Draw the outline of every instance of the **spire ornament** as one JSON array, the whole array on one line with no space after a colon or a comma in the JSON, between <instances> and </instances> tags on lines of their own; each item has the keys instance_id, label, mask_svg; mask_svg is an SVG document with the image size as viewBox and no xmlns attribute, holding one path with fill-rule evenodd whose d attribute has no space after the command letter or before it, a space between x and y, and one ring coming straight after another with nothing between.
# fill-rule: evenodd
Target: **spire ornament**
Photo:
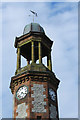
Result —
<instances>
[{"instance_id":1,"label":"spire ornament","mask_svg":"<svg viewBox=\"0 0 80 120\"><path fill-rule=\"evenodd\" d=\"M34 16L37 17L38 16L37 13L31 10L30 11L33 15L33 23L34 21ZM30 14L29 16L31 16Z\"/></svg>"}]
</instances>

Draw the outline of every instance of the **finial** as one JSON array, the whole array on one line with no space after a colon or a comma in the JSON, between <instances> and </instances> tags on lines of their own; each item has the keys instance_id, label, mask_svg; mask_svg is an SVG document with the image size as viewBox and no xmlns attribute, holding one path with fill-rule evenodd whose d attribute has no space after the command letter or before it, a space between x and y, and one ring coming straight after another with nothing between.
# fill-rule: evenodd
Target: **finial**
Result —
<instances>
[{"instance_id":1,"label":"finial","mask_svg":"<svg viewBox=\"0 0 80 120\"><path fill-rule=\"evenodd\" d=\"M34 14L37 18L37 13L31 10L30 11L32 14L33 12L33 23L34 21ZM30 15L29 14L29 16L30 16Z\"/></svg>"}]
</instances>

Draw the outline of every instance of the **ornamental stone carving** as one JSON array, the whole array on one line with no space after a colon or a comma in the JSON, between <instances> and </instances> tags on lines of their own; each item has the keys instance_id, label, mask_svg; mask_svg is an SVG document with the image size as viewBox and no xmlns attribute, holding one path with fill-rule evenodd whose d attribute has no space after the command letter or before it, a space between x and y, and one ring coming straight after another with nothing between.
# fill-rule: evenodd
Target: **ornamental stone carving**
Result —
<instances>
[{"instance_id":1,"label":"ornamental stone carving","mask_svg":"<svg viewBox=\"0 0 80 120\"><path fill-rule=\"evenodd\" d=\"M25 104L27 103L21 103L23 104L19 104L17 108L16 112L18 112L18 116L15 117L17 118L26 118L27 116L26 108L27 109L28 109L28 105ZM16 120L17 120L17 119L16 118Z\"/></svg>"},{"instance_id":2,"label":"ornamental stone carving","mask_svg":"<svg viewBox=\"0 0 80 120\"><path fill-rule=\"evenodd\" d=\"M46 103L44 100L45 97L46 99L46 95L43 94L43 93L45 90L44 86L40 84L33 84L33 87L30 89L33 90L33 94L31 94L31 97L35 98L34 99L34 101L32 101L33 106L32 111L33 112L38 112L39 113L46 112L46 111L45 107Z\"/></svg>"},{"instance_id":3,"label":"ornamental stone carving","mask_svg":"<svg viewBox=\"0 0 80 120\"><path fill-rule=\"evenodd\" d=\"M50 104L50 118L56 118L57 114L56 107L54 105Z\"/></svg>"}]
</instances>

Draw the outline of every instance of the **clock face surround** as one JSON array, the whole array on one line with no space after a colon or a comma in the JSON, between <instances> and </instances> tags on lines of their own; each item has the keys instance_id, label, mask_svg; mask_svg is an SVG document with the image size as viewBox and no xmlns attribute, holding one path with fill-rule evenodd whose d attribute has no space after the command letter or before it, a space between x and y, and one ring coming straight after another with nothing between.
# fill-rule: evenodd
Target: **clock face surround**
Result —
<instances>
[{"instance_id":1,"label":"clock face surround","mask_svg":"<svg viewBox=\"0 0 80 120\"><path fill-rule=\"evenodd\" d=\"M20 100L26 97L26 96L28 92L28 87L25 85L21 85L23 86L20 86L16 92L16 97L19 101Z\"/></svg>"},{"instance_id":2,"label":"clock face surround","mask_svg":"<svg viewBox=\"0 0 80 120\"><path fill-rule=\"evenodd\" d=\"M52 100L55 101L56 99L56 95L53 89L51 88L49 88L49 94Z\"/></svg>"}]
</instances>

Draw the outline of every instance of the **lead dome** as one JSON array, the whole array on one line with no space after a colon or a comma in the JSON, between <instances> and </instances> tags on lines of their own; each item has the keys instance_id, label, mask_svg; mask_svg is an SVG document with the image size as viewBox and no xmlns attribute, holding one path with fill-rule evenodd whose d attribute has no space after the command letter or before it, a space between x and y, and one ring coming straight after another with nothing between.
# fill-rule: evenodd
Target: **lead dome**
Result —
<instances>
[{"instance_id":1,"label":"lead dome","mask_svg":"<svg viewBox=\"0 0 80 120\"><path fill-rule=\"evenodd\" d=\"M43 28L37 23L29 23L31 24L27 24L24 28L23 34L28 34L26 33L32 32L45 33Z\"/></svg>"}]
</instances>

